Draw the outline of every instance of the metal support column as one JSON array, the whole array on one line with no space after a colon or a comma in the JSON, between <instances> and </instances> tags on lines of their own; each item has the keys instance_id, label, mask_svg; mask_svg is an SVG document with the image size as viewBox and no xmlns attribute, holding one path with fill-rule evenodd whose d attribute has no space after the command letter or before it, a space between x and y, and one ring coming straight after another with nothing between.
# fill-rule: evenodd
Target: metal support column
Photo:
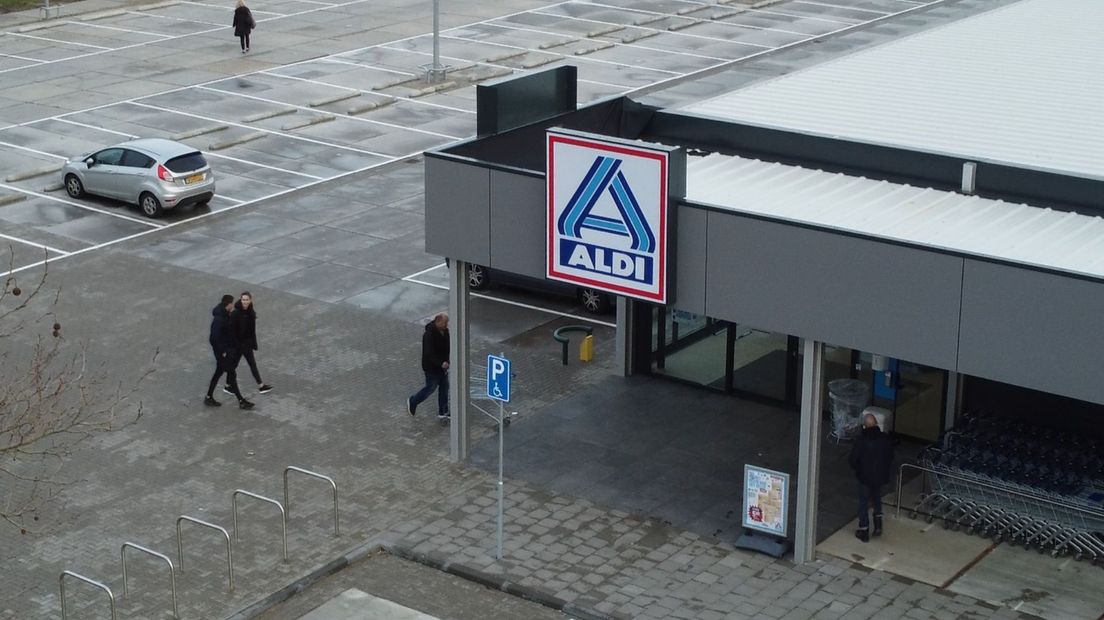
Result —
<instances>
[{"instance_id":1,"label":"metal support column","mask_svg":"<svg viewBox=\"0 0 1104 620\"><path fill-rule=\"evenodd\" d=\"M450 387L449 402L451 416L450 459L454 464L467 460L470 446L468 404L470 365L469 316L469 286L467 274L468 264L463 261L453 260L449 271L450 363L448 374Z\"/></svg>"},{"instance_id":2,"label":"metal support column","mask_svg":"<svg viewBox=\"0 0 1104 620\"><path fill-rule=\"evenodd\" d=\"M947 384L946 389L946 394L944 422L943 430L949 430L954 427L961 414L962 400L963 374L948 370L946 377Z\"/></svg>"},{"instance_id":3,"label":"metal support column","mask_svg":"<svg viewBox=\"0 0 1104 620\"><path fill-rule=\"evenodd\" d=\"M616 324L615 347L615 361L617 373L622 376L628 376L632 375L633 335L633 301L619 295L616 299Z\"/></svg>"},{"instance_id":4,"label":"metal support column","mask_svg":"<svg viewBox=\"0 0 1104 620\"><path fill-rule=\"evenodd\" d=\"M794 557L794 562L800 564L814 561L817 538L817 495L819 487L820 457L823 380L823 342L804 340L804 350L797 483L797 500Z\"/></svg>"}]
</instances>

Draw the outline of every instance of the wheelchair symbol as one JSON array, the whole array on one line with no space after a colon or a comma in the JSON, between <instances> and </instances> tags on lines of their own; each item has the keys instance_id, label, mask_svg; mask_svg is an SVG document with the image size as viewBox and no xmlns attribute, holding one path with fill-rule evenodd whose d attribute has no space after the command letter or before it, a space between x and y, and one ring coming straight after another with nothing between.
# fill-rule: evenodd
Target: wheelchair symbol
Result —
<instances>
[{"instance_id":1,"label":"wheelchair symbol","mask_svg":"<svg viewBox=\"0 0 1104 620\"><path fill-rule=\"evenodd\" d=\"M504 396L499 386L497 384L493 386L492 392L493 396L500 398L503 398Z\"/></svg>"}]
</instances>

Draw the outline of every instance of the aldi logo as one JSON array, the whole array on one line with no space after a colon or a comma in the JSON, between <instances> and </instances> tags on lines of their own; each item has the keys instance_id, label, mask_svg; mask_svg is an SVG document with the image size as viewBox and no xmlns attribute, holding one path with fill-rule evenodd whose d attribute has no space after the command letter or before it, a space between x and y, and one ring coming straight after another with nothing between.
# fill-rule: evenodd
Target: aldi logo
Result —
<instances>
[{"instance_id":1,"label":"aldi logo","mask_svg":"<svg viewBox=\"0 0 1104 620\"><path fill-rule=\"evenodd\" d=\"M548 219L547 277L659 303L666 303L668 168L668 151L643 145L632 145L549 131L547 137L548 159L547 191Z\"/></svg>"}]
</instances>

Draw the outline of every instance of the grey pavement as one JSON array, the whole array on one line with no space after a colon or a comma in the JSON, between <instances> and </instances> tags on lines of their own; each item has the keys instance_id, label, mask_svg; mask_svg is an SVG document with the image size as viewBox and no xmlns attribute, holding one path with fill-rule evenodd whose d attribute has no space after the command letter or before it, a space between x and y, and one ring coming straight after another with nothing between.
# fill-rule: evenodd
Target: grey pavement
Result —
<instances>
[{"instance_id":1,"label":"grey pavement","mask_svg":"<svg viewBox=\"0 0 1104 620\"><path fill-rule=\"evenodd\" d=\"M401 403L422 381L417 365L421 321L446 307L440 260L421 251L421 165L417 159L398 158L370 169L345 161L348 175L190 221L184 216L169 228L115 235L105 247L87 245L94 226L81 227L44 206L28 210L29 199L7 205L21 210L7 220L55 235L49 244L81 237L80 254L50 264L50 286L62 289L61 312L71 347L86 341L93 366L108 369L111 383L138 376L157 349L157 371L139 389L146 413L136 424L81 445L61 472L75 482L40 510L28 533L0 527L0 618L58 617L57 574L67 568L103 580L120 594L119 547L127 539L175 556L174 520L183 513L230 527L230 493L238 487L279 499L283 467L295 464L333 476L340 485L342 536L333 538L325 488L295 479L289 525L290 563L279 562L279 519L262 505L244 505L234 544L235 590L227 592L218 538L194 529L185 530L185 571L179 575L183 617L224 618L371 537L384 535L600 611L640 617L935 617L1018 617L1014 611L827 557L801 567L734 549L723 540L517 479L509 479L507 554L501 563L493 559L494 478L478 468L447 463L448 431L426 416L408 417ZM567 394L612 380L611 351L600 335L597 362L560 366L558 348L547 334L579 309L569 302L546 302L508 291L497 294L535 309L480 298L473 309L473 353L505 352L516 361L519 418L508 433L535 422ZM258 301L261 372L277 391L254 397L259 406L248 414L232 407L202 408L201 399L212 366L205 338L210 308L221 293L249 289ZM330 24L365 16L317 11L300 15L288 33L289 48L271 59L211 60L189 83L282 67L290 61L425 32L425 19L398 9L374 28L318 41ZM13 112L23 118L42 118L42 106L73 110L159 92L170 83L147 85L139 77L81 103L63 102L74 91L56 82ZM167 617L167 587L157 564L135 559L131 595L120 602L121 618ZM668 98L702 96L744 72L758 77L816 60L792 50L777 64L766 56L735 71L708 75L700 93L687 84ZM90 111L72 121L123 132L151 109L131 107L105 115ZM464 15L449 14L449 25L538 6L514 0L464 4ZM909 27L920 28L1001 3L946 2ZM74 585L71 606L79 618L102 613L104 600ZM127 52L99 54L120 76L146 67ZM101 205L86 215L135 226L120 206ZM161 46L166 54L178 43L229 44L222 36L190 35ZM543 24L574 24L569 17L546 11L532 17ZM429 95L442 105L471 105L463 94ZM68 72L56 63L44 66L38 78L60 79ZM166 8L165 22L193 18L176 3ZM493 438L493 426L476 421L475 440ZM621 80L621 75L591 62L592 75ZM858 30L852 46L883 40ZM25 351L33 334L23 333L9 345ZM150 65L148 76L170 77L172 69ZM371 62L386 62L392 51L376 49ZM379 16L393 8L374 3ZM652 78L629 74L632 84ZM19 258L36 252L20 245Z\"/></svg>"}]
</instances>

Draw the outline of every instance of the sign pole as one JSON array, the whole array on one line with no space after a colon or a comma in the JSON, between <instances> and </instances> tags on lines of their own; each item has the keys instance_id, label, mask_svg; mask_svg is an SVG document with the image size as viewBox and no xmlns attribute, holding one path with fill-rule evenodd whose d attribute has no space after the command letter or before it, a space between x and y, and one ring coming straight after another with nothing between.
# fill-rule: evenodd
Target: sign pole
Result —
<instances>
[{"instance_id":1,"label":"sign pole","mask_svg":"<svg viewBox=\"0 0 1104 620\"><path fill-rule=\"evenodd\" d=\"M504 452L504 406L502 401L499 401L499 460L498 483L498 508L497 531L497 557L500 561L503 556L503 532L504 510L504 481L503 474Z\"/></svg>"}]
</instances>

